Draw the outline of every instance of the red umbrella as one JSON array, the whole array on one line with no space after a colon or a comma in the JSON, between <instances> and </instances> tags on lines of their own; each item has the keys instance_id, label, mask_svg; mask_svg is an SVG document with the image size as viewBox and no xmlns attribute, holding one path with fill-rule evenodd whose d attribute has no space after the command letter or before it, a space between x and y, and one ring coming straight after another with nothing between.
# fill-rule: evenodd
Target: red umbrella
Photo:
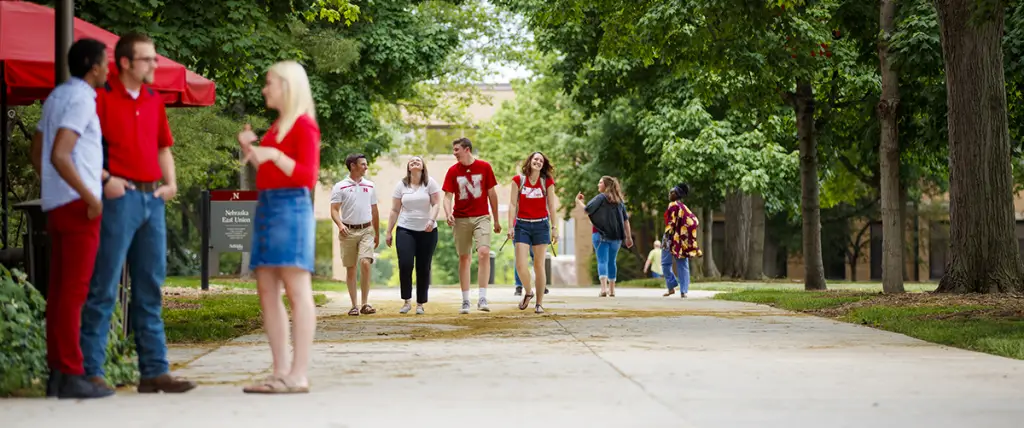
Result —
<instances>
[{"instance_id":1,"label":"red umbrella","mask_svg":"<svg viewBox=\"0 0 1024 428\"><path fill-rule=\"evenodd\" d=\"M8 96L8 105L25 105L45 98L54 87L54 49L55 43L54 10L43 5L15 0L0 0L0 59L2 63L3 79ZM183 65L159 55L155 78L151 87L162 95L168 106L209 106L215 103L215 83L187 69ZM116 68L113 62L113 50L119 36L75 17L73 39L88 38L96 39L106 44L111 62L111 79L116 77Z\"/></svg>"},{"instance_id":2,"label":"red umbrella","mask_svg":"<svg viewBox=\"0 0 1024 428\"><path fill-rule=\"evenodd\" d=\"M55 55L55 10L42 5L18 0L0 0L0 174L0 189L3 193L0 197L0 240L7 249L8 219L9 215L7 195L9 190L8 161L7 108L11 105L26 105L46 98L54 87ZM174 107L197 106L209 106L215 103L215 83L188 70L184 66L165 57L158 55L158 67L151 87L160 93L166 104ZM95 38L107 45L107 51L111 61L109 79L116 78L116 68L113 62L113 52L118 36L83 20L74 17L73 25L74 29L73 40L84 38Z\"/></svg>"}]
</instances>

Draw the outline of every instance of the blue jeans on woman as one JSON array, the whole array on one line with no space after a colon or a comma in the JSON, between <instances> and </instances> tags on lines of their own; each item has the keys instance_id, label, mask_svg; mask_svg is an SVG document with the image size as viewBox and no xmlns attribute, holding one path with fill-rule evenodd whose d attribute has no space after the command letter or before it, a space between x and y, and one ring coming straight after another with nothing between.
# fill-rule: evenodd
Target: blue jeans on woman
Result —
<instances>
[{"instance_id":1,"label":"blue jeans on woman","mask_svg":"<svg viewBox=\"0 0 1024 428\"><path fill-rule=\"evenodd\" d=\"M617 268L616 263L617 255L623 240L606 240L601 237L600 233L596 232L592 234L592 241L595 251L598 273L599 278L606 278L610 281L616 281Z\"/></svg>"},{"instance_id":2,"label":"blue jeans on woman","mask_svg":"<svg viewBox=\"0 0 1024 428\"><path fill-rule=\"evenodd\" d=\"M680 292L684 294L688 292L690 283L689 260L688 258L675 259L670 252L663 249L662 256L662 264L668 290L671 292L677 285L680 286ZM675 275L672 269L674 262L678 275Z\"/></svg>"}]
</instances>

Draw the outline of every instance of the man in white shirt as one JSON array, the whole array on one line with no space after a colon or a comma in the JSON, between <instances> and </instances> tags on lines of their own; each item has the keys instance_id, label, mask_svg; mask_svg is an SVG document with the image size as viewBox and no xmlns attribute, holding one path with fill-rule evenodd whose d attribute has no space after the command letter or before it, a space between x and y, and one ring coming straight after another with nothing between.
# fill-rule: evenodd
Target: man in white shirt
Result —
<instances>
[{"instance_id":1,"label":"man in white shirt","mask_svg":"<svg viewBox=\"0 0 1024 428\"><path fill-rule=\"evenodd\" d=\"M331 195L331 217L339 229L339 238L341 242L342 262L346 269L346 281L352 305L349 315L372 314L377 312L368 302L370 283L370 267L374 260L374 252L379 244L379 218L375 185L364 177L369 165L364 154L351 154L346 160L346 166L350 172L349 177L339 182L333 187ZM361 274L362 307L358 307L357 294L355 286L357 263Z\"/></svg>"},{"instance_id":2,"label":"man in white shirt","mask_svg":"<svg viewBox=\"0 0 1024 428\"><path fill-rule=\"evenodd\" d=\"M74 43L67 54L70 78L52 91L43 105L41 117L32 140L31 157L33 167L41 179L42 210L47 213L47 229L51 243L50 254L54 271L50 274L46 312L47 363L50 369L46 395L67 399L86 399L112 396L115 392L90 381L85 373L83 353L80 344L81 313L89 292L89 287L99 246L103 208L101 179L104 153L100 121L96 108L96 89L107 83L108 67L106 46L97 40L84 38Z\"/></svg>"}]
</instances>

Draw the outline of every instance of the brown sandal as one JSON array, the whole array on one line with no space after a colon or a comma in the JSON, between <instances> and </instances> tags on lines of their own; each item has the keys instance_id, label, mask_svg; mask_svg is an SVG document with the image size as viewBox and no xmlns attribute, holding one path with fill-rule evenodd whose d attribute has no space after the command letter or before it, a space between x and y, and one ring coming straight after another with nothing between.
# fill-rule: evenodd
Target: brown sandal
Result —
<instances>
[{"instance_id":1,"label":"brown sandal","mask_svg":"<svg viewBox=\"0 0 1024 428\"><path fill-rule=\"evenodd\" d=\"M348 313L348 315L352 316L356 316L360 315L360 312L358 308L354 307L349 310Z\"/></svg>"},{"instance_id":2,"label":"brown sandal","mask_svg":"<svg viewBox=\"0 0 1024 428\"><path fill-rule=\"evenodd\" d=\"M263 381L243 388L243 393L264 394L279 394L306 393L310 392L308 386L291 385L284 379L276 377L270 377Z\"/></svg>"},{"instance_id":3,"label":"brown sandal","mask_svg":"<svg viewBox=\"0 0 1024 428\"><path fill-rule=\"evenodd\" d=\"M529 293L524 295L522 300L519 305L519 309L521 310L525 310L529 305L531 299L535 296L533 293Z\"/></svg>"},{"instance_id":4,"label":"brown sandal","mask_svg":"<svg viewBox=\"0 0 1024 428\"><path fill-rule=\"evenodd\" d=\"M377 309L373 308L370 304L364 304L360 312L363 314L375 314Z\"/></svg>"},{"instance_id":5,"label":"brown sandal","mask_svg":"<svg viewBox=\"0 0 1024 428\"><path fill-rule=\"evenodd\" d=\"M663 294L663 298L664 297L670 296L675 294L675 289L672 289L667 292Z\"/></svg>"}]
</instances>

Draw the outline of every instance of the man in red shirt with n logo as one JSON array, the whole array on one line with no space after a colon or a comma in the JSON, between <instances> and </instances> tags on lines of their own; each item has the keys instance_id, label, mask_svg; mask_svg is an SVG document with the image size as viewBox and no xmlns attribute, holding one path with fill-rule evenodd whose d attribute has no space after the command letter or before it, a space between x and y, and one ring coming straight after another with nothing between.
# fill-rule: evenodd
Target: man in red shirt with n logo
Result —
<instances>
[{"instance_id":1,"label":"man in red shirt with n logo","mask_svg":"<svg viewBox=\"0 0 1024 428\"><path fill-rule=\"evenodd\" d=\"M478 279L479 289L478 310L489 312L486 292L490 271L490 240L492 222L494 234L499 234L501 230L497 206L496 179L490 164L473 156L472 151L472 144L468 138L461 138L453 141L453 153L458 162L447 171L442 188L445 193L444 206L448 225L453 228L457 252L459 256L459 274L463 300L460 313L468 314L470 310L469 296L471 257L475 240L478 260ZM488 215L488 202L490 207L490 215Z\"/></svg>"},{"instance_id":2,"label":"man in red shirt with n logo","mask_svg":"<svg viewBox=\"0 0 1024 428\"><path fill-rule=\"evenodd\" d=\"M98 89L96 103L103 136L104 161L102 179L104 197L99 249L87 299L82 312L80 339L86 375L96 384L109 388L104 378L108 334L124 261L127 260L131 276L131 293L129 314L139 358L140 382L137 389L141 393L165 392L178 393L194 389L194 382L170 376L164 325L162 318L162 286L165 279L167 259L165 205L177 192L174 158L171 152L173 141L163 101L158 93L148 86L153 80L158 58L153 41L146 35L131 32L120 38L113 50L119 78L109 79L105 87Z\"/></svg>"}]
</instances>

